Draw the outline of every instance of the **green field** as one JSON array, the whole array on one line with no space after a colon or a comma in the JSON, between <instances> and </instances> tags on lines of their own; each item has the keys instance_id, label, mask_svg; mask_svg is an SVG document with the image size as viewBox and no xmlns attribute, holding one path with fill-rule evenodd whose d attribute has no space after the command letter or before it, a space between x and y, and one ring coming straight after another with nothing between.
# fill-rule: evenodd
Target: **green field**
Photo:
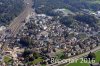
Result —
<instances>
[{"instance_id":1,"label":"green field","mask_svg":"<svg viewBox=\"0 0 100 66\"><path fill-rule=\"evenodd\" d=\"M40 62L42 62L44 60L40 57L31 62L29 62L27 63L31 65L38 64Z\"/></svg>"},{"instance_id":2,"label":"green field","mask_svg":"<svg viewBox=\"0 0 100 66\"><path fill-rule=\"evenodd\" d=\"M82 61L80 60L79 59L77 63L72 63L68 65L60 65L63 66L89 66L89 64L87 63L79 63ZM100 51L96 51L98 52L95 52L96 56L96 58L95 62L99 62L100 60Z\"/></svg>"},{"instance_id":3,"label":"green field","mask_svg":"<svg viewBox=\"0 0 100 66\"><path fill-rule=\"evenodd\" d=\"M8 64L12 62L10 57L9 56L5 56L4 59L3 59L6 64Z\"/></svg>"},{"instance_id":4,"label":"green field","mask_svg":"<svg viewBox=\"0 0 100 66\"><path fill-rule=\"evenodd\" d=\"M89 64L85 63L79 63L82 61L80 60L76 63L74 63L67 65L64 66L89 66Z\"/></svg>"},{"instance_id":5,"label":"green field","mask_svg":"<svg viewBox=\"0 0 100 66\"><path fill-rule=\"evenodd\" d=\"M97 51L96 54L96 62L100 62L100 51Z\"/></svg>"}]
</instances>

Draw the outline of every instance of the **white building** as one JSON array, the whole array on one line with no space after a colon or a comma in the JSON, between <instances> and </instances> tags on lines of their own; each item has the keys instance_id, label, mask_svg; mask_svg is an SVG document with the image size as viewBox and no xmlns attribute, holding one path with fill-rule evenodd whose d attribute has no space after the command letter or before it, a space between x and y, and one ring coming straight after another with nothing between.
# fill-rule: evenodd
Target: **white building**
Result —
<instances>
[{"instance_id":1,"label":"white building","mask_svg":"<svg viewBox=\"0 0 100 66\"><path fill-rule=\"evenodd\" d=\"M0 31L2 31L6 29L6 27L5 26L1 26L0 29Z\"/></svg>"}]
</instances>

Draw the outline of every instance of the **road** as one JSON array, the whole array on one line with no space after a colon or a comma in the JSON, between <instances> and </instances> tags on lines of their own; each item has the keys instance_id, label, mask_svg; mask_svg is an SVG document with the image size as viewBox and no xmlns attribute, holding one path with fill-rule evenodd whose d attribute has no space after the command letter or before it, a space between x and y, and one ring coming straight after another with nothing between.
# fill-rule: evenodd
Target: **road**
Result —
<instances>
[{"instance_id":1,"label":"road","mask_svg":"<svg viewBox=\"0 0 100 66\"><path fill-rule=\"evenodd\" d=\"M25 0L26 4L27 2L26 7L22 13L17 17L13 20L7 29L10 29L11 31L11 36L16 36L16 35L22 27L23 25L22 21L24 21L28 15L32 13L33 9L32 8L32 4L33 6L32 0ZM69 58L70 59L78 59L90 53L90 52L94 52L100 49L100 47L98 47L90 51L86 52L83 54ZM48 65L46 66L57 66L65 63L62 62L67 60L69 59L67 59L60 61L56 63ZM5 31L3 32L2 33L1 39L4 39L5 37ZM58 64L57 65L57 63L58 63Z\"/></svg>"},{"instance_id":2,"label":"road","mask_svg":"<svg viewBox=\"0 0 100 66\"><path fill-rule=\"evenodd\" d=\"M94 51L100 50L100 46L96 47L96 48L84 53L80 55L79 55L66 59L60 61L52 64L48 64L47 66L58 66L64 64L69 62L66 60L71 59L75 60L83 57L87 55L91 52L96 52Z\"/></svg>"},{"instance_id":3,"label":"road","mask_svg":"<svg viewBox=\"0 0 100 66\"><path fill-rule=\"evenodd\" d=\"M11 34L12 37L16 36L16 35L22 27L23 25L23 23L22 23L27 17L28 16L33 12L33 8L32 7L33 3L32 0L24 0L25 4L25 8L22 13L13 20L12 20L10 24L7 28L6 30L5 30L1 33L0 40L0 41L4 40L5 36L6 36L5 31L8 29L11 30L10 36Z\"/></svg>"},{"instance_id":4,"label":"road","mask_svg":"<svg viewBox=\"0 0 100 66\"><path fill-rule=\"evenodd\" d=\"M27 18L26 17L32 13L32 4L33 6L32 0L25 0L26 4L26 7L22 13L12 21L8 28L11 30L12 34L12 36L15 36L18 32L20 28L21 28L23 23L21 22L23 21ZM27 5L27 3L28 3L28 4Z\"/></svg>"}]
</instances>

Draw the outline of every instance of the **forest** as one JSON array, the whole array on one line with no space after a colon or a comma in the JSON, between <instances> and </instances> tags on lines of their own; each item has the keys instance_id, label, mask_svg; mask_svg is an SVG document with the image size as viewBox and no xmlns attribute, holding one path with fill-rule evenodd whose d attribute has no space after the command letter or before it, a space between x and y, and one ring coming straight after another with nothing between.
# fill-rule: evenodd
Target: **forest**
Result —
<instances>
[{"instance_id":1,"label":"forest","mask_svg":"<svg viewBox=\"0 0 100 66\"><path fill-rule=\"evenodd\" d=\"M54 12L52 12L56 9L65 9L70 11L76 14L75 16L61 17L60 18L60 22L65 25L69 27L70 25L76 22L77 23L76 21L79 21L77 22L88 24L93 27L96 26L97 22L99 22L99 20L95 18L96 17L88 14L83 14L81 13L85 10L83 9L93 12L95 12L100 10L100 0L34 0L34 6L33 6L35 9L37 13L41 14L42 13L52 16L52 13L54 16ZM77 12L80 13L82 14L77 14Z\"/></svg>"},{"instance_id":2,"label":"forest","mask_svg":"<svg viewBox=\"0 0 100 66\"><path fill-rule=\"evenodd\" d=\"M43 13L50 14L53 9L58 9L65 8L70 10L74 12L76 12L80 11L84 9L87 9L92 11L96 11L100 10L100 0L34 0L34 6L32 7L35 7L37 13Z\"/></svg>"},{"instance_id":3,"label":"forest","mask_svg":"<svg viewBox=\"0 0 100 66\"><path fill-rule=\"evenodd\" d=\"M24 6L23 0L0 0L0 25L4 25L9 24L11 20L19 15L22 10L23 10Z\"/></svg>"}]
</instances>

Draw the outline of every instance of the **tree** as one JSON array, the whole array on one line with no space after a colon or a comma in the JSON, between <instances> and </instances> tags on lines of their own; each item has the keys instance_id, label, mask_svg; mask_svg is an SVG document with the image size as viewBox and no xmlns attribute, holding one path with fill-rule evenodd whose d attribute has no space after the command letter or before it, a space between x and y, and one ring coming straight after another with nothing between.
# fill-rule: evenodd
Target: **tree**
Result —
<instances>
[{"instance_id":1,"label":"tree","mask_svg":"<svg viewBox=\"0 0 100 66\"><path fill-rule=\"evenodd\" d=\"M34 56L36 60L39 56L40 57L39 53L35 52L33 54L33 58Z\"/></svg>"},{"instance_id":2,"label":"tree","mask_svg":"<svg viewBox=\"0 0 100 66\"><path fill-rule=\"evenodd\" d=\"M72 11L73 12L78 12L83 11L83 9L91 10L95 11L99 11L100 9L100 4L96 3L90 3L92 2L96 2L93 0L89 1L91 0L56 0L58 1L54 0L34 0L34 4L33 8L35 8L36 12L39 13L44 13L50 15L50 12L51 14L54 9L59 9L66 8ZM99 1L100 0L98 0L98 1ZM42 5L44 6L41 6Z\"/></svg>"},{"instance_id":3,"label":"tree","mask_svg":"<svg viewBox=\"0 0 100 66\"><path fill-rule=\"evenodd\" d=\"M27 37L23 37L21 38L19 43L24 47L32 47L33 43L32 39L28 36Z\"/></svg>"},{"instance_id":4,"label":"tree","mask_svg":"<svg viewBox=\"0 0 100 66\"><path fill-rule=\"evenodd\" d=\"M0 0L0 25L4 25L9 24L10 21L20 14L24 7L24 3L23 0Z\"/></svg>"},{"instance_id":5,"label":"tree","mask_svg":"<svg viewBox=\"0 0 100 66\"><path fill-rule=\"evenodd\" d=\"M95 53L90 52L87 57L87 59L92 60L96 58L96 57Z\"/></svg>"},{"instance_id":6,"label":"tree","mask_svg":"<svg viewBox=\"0 0 100 66\"><path fill-rule=\"evenodd\" d=\"M23 53L22 52L22 56L25 60L25 62L28 62L31 56L30 56L32 53L32 51L25 49Z\"/></svg>"}]
</instances>

